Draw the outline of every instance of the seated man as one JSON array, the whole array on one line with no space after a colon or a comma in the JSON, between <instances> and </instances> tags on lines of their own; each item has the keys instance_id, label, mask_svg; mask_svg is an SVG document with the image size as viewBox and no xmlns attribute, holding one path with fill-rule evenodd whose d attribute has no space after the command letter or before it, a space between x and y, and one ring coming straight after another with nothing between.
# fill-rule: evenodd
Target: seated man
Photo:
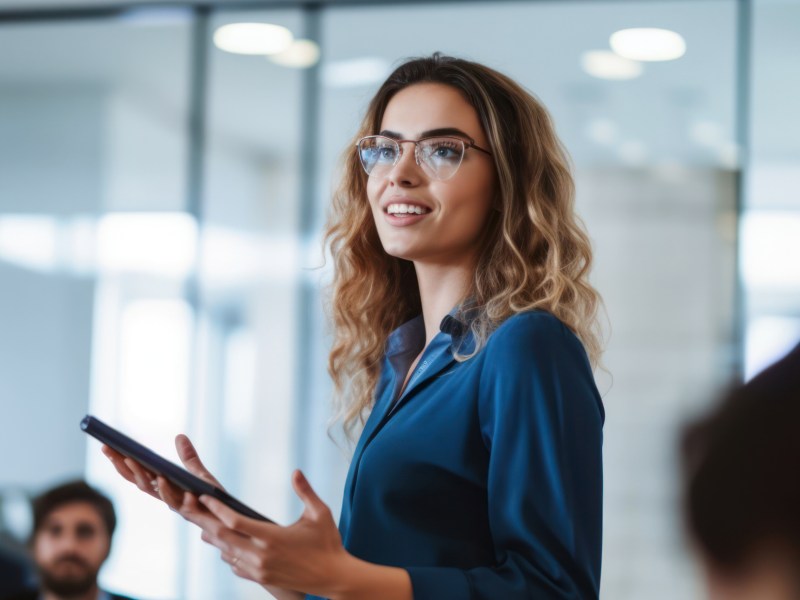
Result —
<instances>
[{"instance_id":1,"label":"seated man","mask_svg":"<svg viewBox=\"0 0 800 600\"><path fill-rule=\"evenodd\" d=\"M112 503L108 498L82 481L75 481L50 489L33 500L33 530L30 541L30 549L39 579L39 589L34 589L9 597L9 600L130 600L122 596L111 594L100 589L97 580L98 572L110 553L112 536L116 523L116 517Z\"/></svg>"},{"instance_id":2,"label":"seated man","mask_svg":"<svg viewBox=\"0 0 800 600\"><path fill-rule=\"evenodd\" d=\"M742 386L732 391L713 412L687 429L683 438L683 464L685 479L685 512L691 536L699 551L706 575L711 600L795 600L800 597L800 450L800 345L788 355Z\"/></svg>"}]
</instances>

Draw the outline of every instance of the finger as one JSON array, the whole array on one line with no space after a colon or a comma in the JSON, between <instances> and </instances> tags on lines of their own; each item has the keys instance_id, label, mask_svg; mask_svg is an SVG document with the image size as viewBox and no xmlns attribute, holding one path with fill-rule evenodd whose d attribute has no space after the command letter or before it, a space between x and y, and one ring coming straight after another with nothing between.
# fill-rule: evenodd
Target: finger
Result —
<instances>
[{"instance_id":1,"label":"finger","mask_svg":"<svg viewBox=\"0 0 800 600\"><path fill-rule=\"evenodd\" d=\"M221 485L218 481L208 470L202 462L194 446L187 436L182 434L175 437L175 441L176 449L181 460L187 469L197 476L205 480L222 489Z\"/></svg>"},{"instance_id":2,"label":"finger","mask_svg":"<svg viewBox=\"0 0 800 600\"><path fill-rule=\"evenodd\" d=\"M134 476L135 483L139 489L159 500L161 499L158 493L158 483L155 475L146 469L139 463L135 460L128 457L124 459L124 464L130 469Z\"/></svg>"},{"instance_id":3,"label":"finger","mask_svg":"<svg viewBox=\"0 0 800 600\"><path fill-rule=\"evenodd\" d=\"M125 457L111 448L105 445L102 445L101 450L104 454L111 462L113 466L121 476L130 482L136 483L135 478L133 473L124 462Z\"/></svg>"},{"instance_id":4,"label":"finger","mask_svg":"<svg viewBox=\"0 0 800 600\"><path fill-rule=\"evenodd\" d=\"M221 555L222 560L230 565L233 573L239 577L259 583L261 583L256 573L253 572L251 567L247 564L243 564L237 556L226 552L222 552Z\"/></svg>"},{"instance_id":5,"label":"finger","mask_svg":"<svg viewBox=\"0 0 800 600\"><path fill-rule=\"evenodd\" d=\"M157 483L157 491L160 497L172 510L179 511L183 501L183 490L174 485L168 480L162 476L158 476L156 479Z\"/></svg>"},{"instance_id":6,"label":"finger","mask_svg":"<svg viewBox=\"0 0 800 600\"><path fill-rule=\"evenodd\" d=\"M301 499L305 506L306 512L310 517L319 519L330 515L330 510L326 504L321 500L303 474L300 470L294 470L292 477L292 484L296 494Z\"/></svg>"},{"instance_id":7,"label":"finger","mask_svg":"<svg viewBox=\"0 0 800 600\"><path fill-rule=\"evenodd\" d=\"M124 462L133 473L135 478L145 481L149 487L154 487L155 475L148 470L136 460L129 457L125 457Z\"/></svg>"},{"instance_id":8,"label":"finger","mask_svg":"<svg viewBox=\"0 0 800 600\"><path fill-rule=\"evenodd\" d=\"M200 527L205 531L211 531L215 533L219 528L223 526L220 520L213 515L202 505L197 500L196 496L188 492L184 492L182 496L180 505L178 509L179 513L187 519Z\"/></svg>"},{"instance_id":9,"label":"finger","mask_svg":"<svg viewBox=\"0 0 800 600\"><path fill-rule=\"evenodd\" d=\"M182 502L178 512L188 521L196 525L206 532L215 535L226 526L204 506L198 502L197 497L188 492L184 492Z\"/></svg>"},{"instance_id":10,"label":"finger","mask_svg":"<svg viewBox=\"0 0 800 600\"><path fill-rule=\"evenodd\" d=\"M262 562L259 557L265 546L260 541L255 538L245 535L222 526L215 535L209 532L204 530L200 538L205 542L214 546L221 551L237 556L243 561L251 566L256 567Z\"/></svg>"},{"instance_id":11,"label":"finger","mask_svg":"<svg viewBox=\"0 0 800 600\"><path fill-rule=\"evenodd\" d=\"M232 509L213 497L206 495L201 495L199 501L204 506L228 528L233 530L250 536L259 538L267 542L272 528L280 528L275 525L246 517L240 513Z\"/></svg>"}]
</instances>

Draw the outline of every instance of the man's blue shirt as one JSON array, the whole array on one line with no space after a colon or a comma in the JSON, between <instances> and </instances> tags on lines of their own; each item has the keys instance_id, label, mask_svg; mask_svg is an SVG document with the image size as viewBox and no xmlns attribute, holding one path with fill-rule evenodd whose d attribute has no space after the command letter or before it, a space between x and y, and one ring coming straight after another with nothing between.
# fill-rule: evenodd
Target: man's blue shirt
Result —
<instances>
[{"instance_id":1,"label":"man's blue shirt","mask_svg":"<svg viewBox=\"0 0 800 600\"><path fill-rule=\"evenodd\" d=\"M401 396L397 397L411 363L424 346L425 334L421 316L406 323L390 334L372 411L355 450L347 478L339 527L345 548L355 556L373 563L404 568L410 573L415 600L442 599L592 599L599 595L602 529L602 431L604 411L584 348L575 335L551 314L536 311L514 315L491 334L484 348L469 360L457 361L453 352L469 353L474 344L467 326L450 314L442 321L441 330L428 346Z\"/></svg>"}]
</instances>

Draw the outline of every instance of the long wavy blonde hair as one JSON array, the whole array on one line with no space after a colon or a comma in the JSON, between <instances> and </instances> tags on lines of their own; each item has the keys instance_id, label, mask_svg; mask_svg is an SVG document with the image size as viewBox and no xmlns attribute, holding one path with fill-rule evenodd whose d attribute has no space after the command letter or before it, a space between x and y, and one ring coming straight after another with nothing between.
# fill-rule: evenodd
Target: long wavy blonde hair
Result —
<instances>
[{"instance_id":1,"label":"long wavy blonde hair","mask_svg":"<svg viewBox=\"0 0 800 600\"><path fill-rule=\"evenodd\" d=\"M328 367L334 383L335 420L340 420L351 442L372 406L387 338L392 330L421 312L421 300L413 263L388 255L381 245L366 194L367 177L360 164L354 141L378 132L387 104L398 91L416 83L431 82L445 84L459 90L475 110L488 139L497 174L497 211L492 211L481 239L480 257L467 296L470 300L470 327L476 343L474 352L456 357L465 361L481 350L492 331L508 318L523 311L538 310L550 312L574 332L583 343L592 365L596 367L602 349L597 314L601 298L587 280L592 260L591 244L574 209L574 185L566 152L557 137L549 114L540 102L512 79L481 64L438 54L409 60L399 66L388 78L372 100L356 136L344 154L342 179L334 195L324 238L335 263L329 310L335 332Z\"/></svg>"}]
</instances>

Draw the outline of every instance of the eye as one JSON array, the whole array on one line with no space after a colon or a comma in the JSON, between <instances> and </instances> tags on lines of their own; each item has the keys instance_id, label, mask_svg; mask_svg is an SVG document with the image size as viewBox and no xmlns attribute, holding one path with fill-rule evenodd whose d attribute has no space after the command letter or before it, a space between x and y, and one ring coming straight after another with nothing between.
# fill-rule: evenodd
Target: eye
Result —
<instances>
[{"instance_id":1,"label":"eye","mask_svg":"<svg viewBox=\"0 0 800 600\"><path fill-rule=\"evenodd\" d=\"M461 159L462 151L462 146L457 140L446 139L433 139L428 141L424 148L424 154L426 158L440 163L445 162L456 162Z\"/></svg>"},{"instance_id":2,"label":"eye","mask_svg":"<svg viewBox=\"0 0 800 600\"><path fill-rule=\"evenodd\" d=\"M80 523L76 529L76 534L79 539L89 539L93 538L96 534L96 529L93 525L86 523Z\"/></svg>"},{"instance_id":3,"label":"eye","mask_svg":"<svg viewBox=\"0 0 800 600\"><path fill-rule=\"evenodd\" d=\"M396 148L392 145L381 145L376 148L377 152L377 159L382 162L393 162L395 158L396 154Z\"/></svg>"},{"instance_id":4,"label":"eye","mask_svg":"<svg viewBox=\"0 0 800 600\"><path fill-rule=\"evenodd\" d=\"M48 536L55 538L59 537L63 533L63 529L62 525L58 523L54 523L47 526L44 530Z\"/></svg>"},{"instance_id":5,"label":"eye","mask_svg":"<svg viewBox=\"0 0 800 600\"><path fill-rule=\"evenodd\" d=\"M433 155L438 158L452 158L457 153L456 149L452 147L452 145L445 144L441 144L434 148Z\"/></svg>"}]
</instances>

